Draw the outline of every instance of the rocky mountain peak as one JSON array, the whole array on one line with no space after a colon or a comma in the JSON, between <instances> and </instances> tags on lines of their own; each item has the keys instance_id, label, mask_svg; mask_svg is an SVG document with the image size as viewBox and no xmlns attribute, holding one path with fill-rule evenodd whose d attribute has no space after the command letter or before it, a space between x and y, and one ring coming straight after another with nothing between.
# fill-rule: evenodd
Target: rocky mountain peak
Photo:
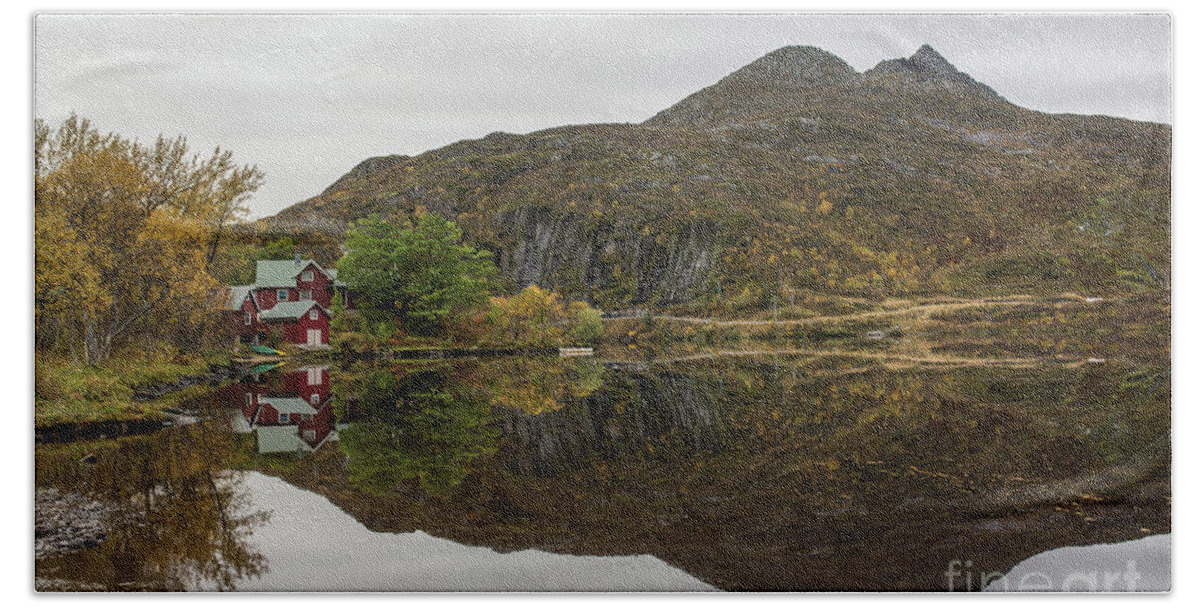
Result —
<instances>
[{"instance_id":1,"label":"rocky mountain peak","mask_svg":"<svg viewBox=\"0 0 1200 608\"><path fill-rule=\"evenodd\" d=\"M856 79L859 75L852 67L840 58L819 48L810 46L786 46L771 52L729 75L725 80L745 82L751 82L762 85L784 85L804 88L837 85Z\"/></svg>"},{"instance_id":2,"label":"rocky mountain peak","mask_svg":"<svg viewBox=\"0 0 1200 608\"><path fill-rule=\"evenodd\" d=\"M801 97L815 91L852 85L861 79L861 74L840 58L824 50L810 46L787 46L775 50L744 66L712 85L697 92L648 120L645 124L654 126L712 124L735 122L751 115L792 110Z\"/></svg>"},{"instance_id":3,"label":"rocky mountain peak","mask_svg":"<svg viewBox=\"0 0 1200 608\"><path fill-rule=\"evenodd\" d=\"M924 44L910 57L883 61L863 74L869 79L890 75L898 76L904 80L927 86L931 85L949 89L968 90L994 97L999 97L991 88L975 80L969 75L960 71L929 44Z\"/></svg>"},{"instance_id":4,"label":"rocky mountain peak","mask_svg":"<svg viewBox=\"0 0 1200 608\"><path fill-rule=\"evenodd\" d=\"M908 59L912 64L924 72L933 74L950 75L958 73L955 67L951 64L929 44L924 44Z\"/></svg>"}]
</instances>

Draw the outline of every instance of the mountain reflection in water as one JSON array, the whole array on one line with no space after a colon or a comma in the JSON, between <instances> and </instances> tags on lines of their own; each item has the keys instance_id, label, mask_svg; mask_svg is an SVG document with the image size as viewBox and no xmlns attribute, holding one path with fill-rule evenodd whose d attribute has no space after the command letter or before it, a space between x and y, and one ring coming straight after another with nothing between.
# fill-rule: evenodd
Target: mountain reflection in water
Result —
<instances>
[{"instance_id":1,"label":"mountain reflection in water","mask_svg":"<svg viewBox=\"0 0 1200 608\"><path fill-rule=\"evenodd\" d=\"M162 441L183 432L223 435L227 451L209 449L206 442L179 447L204 451L203 467L219 476L221 469L255 469L326 498L372 532L420 532L455 542L452 562L483 573L527 563L527 550L577 556L655 556L654 579L668 588L687 579L657 559L720 589L854 590L946 590L945 570L952 560L970 560L979 575L1002 571L1038 552L1064 545L1115 542L1169 531L1169 371L1165 365L1037 366L892 369L853 357L762 356L604 369L596 360L508 359L277 370L216 391L209 407L223 408L241 434L221 433L214 424L115 444ZM290 563L285 541L266 546L236 531L218 548L211 543L187 552L242 552L245 565L214 574L203 559L156 559L138 571L186 562L196 576L178 576L162 587L266 588L274 564ZM321 573L348 566L362 573L361 588L434 588L428 564L397 570L370 551L307 552L314 572L295 588L343 588ZM109 456L98 446L38 446L38 484L79 491ZM98 581L111 589L139 577L99 565L113 560L113 542L38 563L38 578ZM293 521L298 540L312 524L302 512L291 511L284 496L297 491L260 476L250 478L275 489L253 507L274 512L266 526L276 527L281 516ZM241 522L250 531L263 522L229 506L208 506L212 516L195 524ZM629 588L626 565L612 562L610 587ZM78 464L74 453L89 450L102 455L98 465ZM68 562L82 559L104 573L86 576ZM533 588L485 577L495 589ZM229 481L229 493L245 490L245 482ZM195 495L215 505L213 489ZM145 484L171 484L171 479L146 479ZM585 562L560 563L565 573ZM387 573L393 585L369 573Z\"/></svg>"}]
</instances>

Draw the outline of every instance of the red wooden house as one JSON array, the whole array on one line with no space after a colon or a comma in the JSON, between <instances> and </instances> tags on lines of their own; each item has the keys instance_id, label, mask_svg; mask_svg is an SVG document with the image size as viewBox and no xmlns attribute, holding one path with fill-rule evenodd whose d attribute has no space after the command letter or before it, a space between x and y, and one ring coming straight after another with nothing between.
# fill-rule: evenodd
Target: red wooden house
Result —
<instances>
[{"instance_id":1,"label":"red wooden house","mask_svg":"<svg viewBox=\"0 0 1200 608\"><path fill-rule=\"evenodd\" d=\"M225 309L229 311L230 323L241 340L259 343L267 340L271 331L277 328L284 343L314 347L328 346L329 340L329 327L332 315L329 309L335 296L335 287L343 287L336 279L336 269L325 269L313 260L303 260L298 257L292 261L264 260L257 263L255 280L254 284L230 287Z\"/></svg>"}]
</instances>

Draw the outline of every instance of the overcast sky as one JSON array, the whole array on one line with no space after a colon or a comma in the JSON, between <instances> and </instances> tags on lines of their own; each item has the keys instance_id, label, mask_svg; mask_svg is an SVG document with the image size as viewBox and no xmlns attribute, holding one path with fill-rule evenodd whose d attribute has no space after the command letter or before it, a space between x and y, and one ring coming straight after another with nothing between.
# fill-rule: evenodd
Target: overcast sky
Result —
<instances>
[{"instance_id":1,"label":"overcast sky","mask_svg":"<svg viewBox=\"0 0 1200 608\"><path fill-rule=\"evenodd\" d=\"M1166 15L879 15L875 14L671 15L377 15L41 15L37 18L35 33L35 114L56 124L73 111L92 120L102 130L148 140L160 133L186 135L193 149L205 152L218 145L233 150L239 163L259 165L268 178L250 204L252 216L261 217L315 195L364 158L387 154L412 154L497 131L521 133L568 124L641 121L777 47L812 44L836 54L861 72L882 60L909 55L928 42L954 64L1016 104L1043 111L1110 115L1169 123L1172 117L1171 20Z\"/></svg>"}]
</instances>

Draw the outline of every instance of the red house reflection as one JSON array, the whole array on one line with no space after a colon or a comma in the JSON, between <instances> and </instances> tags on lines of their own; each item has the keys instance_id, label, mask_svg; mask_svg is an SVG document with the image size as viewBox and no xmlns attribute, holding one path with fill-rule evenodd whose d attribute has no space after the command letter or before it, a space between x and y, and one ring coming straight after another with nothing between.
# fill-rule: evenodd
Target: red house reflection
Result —
<instances>
[{"instance_id":1,"label":"red house reflection","mask_svg":"<svg viewBox=\"0 0 1200 608\"><path fill-rule=\"evenodd\" d=\"M327 441L336 441L336 421L333 411L330 387L330 374L328 366L312 365L251 376L221 389L225 403L237 403L241 419L234 421L235 430L255 433L259 453L299 452L314 451Z\"/></svg>"}]
</instances>

